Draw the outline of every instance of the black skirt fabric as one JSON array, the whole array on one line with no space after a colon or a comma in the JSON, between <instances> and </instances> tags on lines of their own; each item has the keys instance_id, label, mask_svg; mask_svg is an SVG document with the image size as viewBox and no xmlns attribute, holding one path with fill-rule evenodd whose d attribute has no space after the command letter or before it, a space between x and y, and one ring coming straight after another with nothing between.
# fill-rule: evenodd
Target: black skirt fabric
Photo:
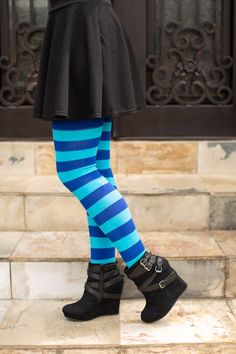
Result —
<instances>
[{"instance_id":1,"label":"black skirt fabric","mask_svg":"<svg viewBox=\"0 0 236 354\"><path fill-rule=\"evenodd\" d=\"M110 0L51 0L46 27L41 50L34 105L33 118L48 120L57 120L64 119L81 120L93 118L100 118L108 116L113 117L134 113L145 107L145 95L134 51L128 35L115 12Z\"/></svg>"}]
</instances>

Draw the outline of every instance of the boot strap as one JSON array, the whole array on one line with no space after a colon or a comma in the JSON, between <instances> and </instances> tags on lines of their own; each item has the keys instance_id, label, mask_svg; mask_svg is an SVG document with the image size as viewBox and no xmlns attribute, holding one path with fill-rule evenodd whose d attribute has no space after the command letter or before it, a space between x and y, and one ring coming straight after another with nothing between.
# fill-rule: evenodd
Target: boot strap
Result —
<instances>
[{"instance_id":1,"label":"boot strap","mask_svg":"<svg viewBox=\"0 0 236 354\"><path fill-rule=\"evenodd\" d=\"M155 264L156 262L157 264L155 267L155 272L160 273L162 270L162 265L164 261L164 259L163 258L159 256L153 255L147 254L149 255L145 255L145 257L140 260L140 265L141 263L142 267L137 267L127 276L131 279L133 279L141 275L147 271L150 271Z\"/></svg>"},{"instance_id":2,"label":"boot strap","mask_svg":"<svg viewBox=\"0 0 236 354\"><path fill-rule=\"evenodd\" d=\"M103 284L101 284L101 288L100 289L100 284L99 282L95 282L89 281L87 280L84 286L88 292L92 293L94 295L100 300L101 298L118 299L119 299L121 295L119 294L106 292L105 293L104 288L108 287L114 284L123 279L123 275L120 273L118 269L115 269L103 274ZM88 274L98 280L100 279L100 275L95 272L94 273L92 269L88 269ZM116 276L110 280L105 280L109 277L116 274Z\"/></svg>"},{"instance_id":3,"label":"boot strap","mask_svg":"<svg viewBox=\"0 0 236 354\"><path fill-rule=\"evenodd\" d=\"M156 276L155 271L149 279L140 286L139 285L138 289L143 292L147 292L155 290L159 288L163 289L164 288L169 284L174 281L177 275L176 271L174 269L166 278L162 280L157 283L150 285L152 281Z\"/></svg>"}]
</instances>

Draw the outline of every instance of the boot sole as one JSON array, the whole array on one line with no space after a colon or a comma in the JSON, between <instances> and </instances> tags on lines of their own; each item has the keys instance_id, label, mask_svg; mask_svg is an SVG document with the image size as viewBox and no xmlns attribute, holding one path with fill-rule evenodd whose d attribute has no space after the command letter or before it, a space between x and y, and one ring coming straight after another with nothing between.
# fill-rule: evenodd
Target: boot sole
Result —
<instances>
[{"instance_id":1,"label":"boot sole","mask_svg":"<svg viewBox=\"0 0 236 354\"><path fill-rule=\"evenodd\" d=\"M91 320L95 318L100 316L115 315L119 314L120 301L119 299L117 300L103 299L96 311L88 315L83 317L79 317L75 318L67 316L63 313L65 317L71 320L75 321L79 321L79 322Z\"/></svg>"}]
</instances>

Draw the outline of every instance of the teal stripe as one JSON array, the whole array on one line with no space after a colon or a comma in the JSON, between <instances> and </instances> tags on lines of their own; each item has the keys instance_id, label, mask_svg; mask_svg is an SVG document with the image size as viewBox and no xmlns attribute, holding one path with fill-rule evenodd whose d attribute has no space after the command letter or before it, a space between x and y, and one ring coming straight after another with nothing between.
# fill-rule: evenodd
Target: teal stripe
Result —
<instances>
[{"instance_id":1,"label":"teal stripe","mask_svg":"<svg viewBox=\"0 0 236 354\"><path fill-rule=\"evenodd\" d=\"M96 165L91 165L81 168L79 168L63 172L59 172L57 173L60 178L63 182L67 182L77 178L84 175L88 174L90 172L97 170L97 169Z\"/></svg>"},{"instance_id":2,"label":"teal stripe","mask_svg":"<svg viewBox=\"0 0 236 354\"><path fill-rule=\"evenodd\" d=\"M114 247L113 243L106 237L102 238L104 237L97 237L91 236L91 247L94 248L109 248Z\"/></svg>"},{"instance_id":3,"label":"teal stripe","mask_svg":"<svg viewBox=\"0 0 236 354\"><path fill-rule=\"evenodd\" d=\"M66 131L68 130L53 130L53 139L57 141L80 141L87 140L95 138L97 138L102 135L101 134L102 130L102 125L101 127L90 129L72 130Z\"/></svg>"},{"instance_id":4,"label":"teal stripe","mask_svg":"<svg viewBox=\"0 0 236 354\"><path fill-rule=\"evenodd\" d=\"M94 220L89 214L88 216L86 212L87 217L89 224L89 225L94 226L98 226L96 222Z\"/></svg>"},{"instance_id":5,"label":"teal stripe","mask_svg":"<svg viewBox=\"0 0 236 354\"><path fill-rule=\"evenodd\" d=\"M116 259L114 256L113 258L103 259L95 260L91 259L91 263L101 264L105 264L115 262L115 258Z\"/></svg>"},{"instance_id":6,"label":"teal stripe","mask_svg":"<svg viewBox=\"0 0 236 354\"><path fill-rule=\"evenodd\" d=\"M117 187L116 180L115 181L114 177L110 176L112 177L106 177L107 180L115 187Z\"/></svg>"},{"instance_id":7,"label":"teal stripe","mask_svg":"<svg viewBox=\"0 0 236 354\"><path fill-rule=\"evenodd\" d=\"M99 226L103 227L102 228L102 231L106 234L112 231L125 223L131 219L131 216L129 208L128 207L122 211Z\"/></svg>"},{"instance_id":8,"label":"teal stripe","mask_svg":"<svg viewBox=\"0 0 236 354\"><path fill-rule=\"evenodd\" d=\"M140 237L136 229L135 230L126 236L119 240L114 242L115 247L121 252L127 249L132 245L137 243L139 241Z\"/></svg>"},{"instance_id":9,"label":"teal stripe","mask_svg":"<svg viewBox=\"0 0 236 354\"><path fill-rule=\"evenodd\" d=\"M89 208L86 210L94 217L108 207L113 204L118 200L122 198L116 189L110 192L100 199Z\"/></svg>"},{"instance_id":10,"label":"teal stripe","mask_svg":"<svg viewBox=\"0 0 236 354\"><path fill-rule=\"evenodd\" d=\"M69 151L57 151L56 156L56 161L59 162L63 162L81 159L84 158L94 157L95 154L96 156L97 151L97 147L94 147L94 148L78 150Z\"/></svg>"},{"instance_id":11,"label":"teal stripe","mask_svg":"<svg viewBox=\"0 0 236 354\"><path fill-rule=\"evenodd\" d=\"M102 141L104 140L100 140L98 145L98 149L101 150L109 150L110 148L110 141L108 140Z\"/></svg>"},{"instance_id":12,"label":"teal stripe","mask_svg":"<svg viewBox=\"0 0 236 354\"><path fill-rule=\"evenodd\" d=\"M97 178L96 178L75 190L73 193L81 200L82 199L93 192L94 191L100 186L107 184L109 182L102 176ZM88 210L87 210L88 212L90 211Z\"/></svg>"},{"instance_id":13,"label":"teal stripe","mask_svg":"<svg viewBox=\"0 0 236 354\"><path fill-rule=\"evenodd\" d=\"M110 163L109 159L105 159L107 160L97 160L97 166L101 169L106 169L110 167Z\"/></svg>"}]
</instances>

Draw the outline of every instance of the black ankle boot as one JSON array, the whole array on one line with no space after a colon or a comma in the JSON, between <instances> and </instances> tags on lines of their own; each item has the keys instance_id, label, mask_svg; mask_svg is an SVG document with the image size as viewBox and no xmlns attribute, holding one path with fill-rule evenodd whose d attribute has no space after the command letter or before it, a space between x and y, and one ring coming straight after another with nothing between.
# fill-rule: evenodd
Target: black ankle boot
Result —
<instances>
[{"instance_id":1,"label":"black ankle boot","mask_svg":"<svg viewBox=\"0 0 236 354\"><path fill-rule=\"evenodd\" d=\"M129 279L133 280L138 289L142 292L146 300L146 304L141 313L141 319L145 322L153 322L162 318L168 313L175 303L178 298L187 288L187 284L170 265L166 258L153 254L147 250L145 250L145 254L134 264L130 268L126 267L124 268L124 272Z\"/></svg>"},{"instance_id":2,"label":"black ankle boot","mask_svg":"<svg viewBox=\"0 0 236 354\"><path fill-rule=\"evenodd\" d=\"M87 271L88 276L84 286L84 292L80 300L74 303L68 304L63 307L62 310L65 316L70 319L84 321L92 319L99 316L119 314L119 310L120 300L124 282L123 278L124 274L121 273L117 260L115 263L99 264L92 264L89 261Z\"/></svg>"}]
</instances>

